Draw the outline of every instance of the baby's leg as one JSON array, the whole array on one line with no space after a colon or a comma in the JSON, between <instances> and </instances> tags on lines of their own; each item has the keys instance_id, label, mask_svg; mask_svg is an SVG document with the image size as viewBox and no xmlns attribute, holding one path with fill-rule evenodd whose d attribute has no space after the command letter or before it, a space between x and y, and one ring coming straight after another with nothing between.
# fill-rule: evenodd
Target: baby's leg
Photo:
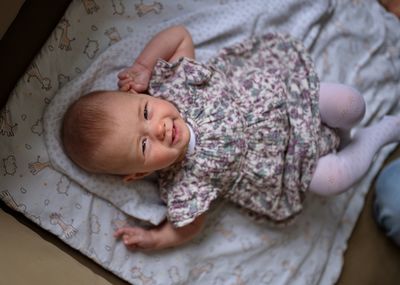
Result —
<instances>
[{"instance_id":1,"label":"baby's leg","mask_svg":"<svg viewBox=\"0 0 400 285\"><path fill-rule=\"evenodd\" d=\"M369 167L375 154L380 148L389 143L400 141L400 115L395 116L386 116L378 123L368 127L358 130L349 144L344 148L335 154L333 153L324 156L319 159L310 186L310 191L323 195L329 195L338 194L347 190L365 174Z\"/></svg>"},{"instance_id":2,"label":"baby's leg","mask_svg":"<svg viewBox=\"0 0 400 285\"><path fill-rule=\"evenodd\" d=\"M321 83L320 90L319 104L320 114L322 122L331 127L338 129L338 133L342 141L341 146L345 145L349 139L350 133L350 129L360 122L364 115L365 111L365 103L363 98L357 90L347 85L331 83Z\"/></svg>"}]
</instances>

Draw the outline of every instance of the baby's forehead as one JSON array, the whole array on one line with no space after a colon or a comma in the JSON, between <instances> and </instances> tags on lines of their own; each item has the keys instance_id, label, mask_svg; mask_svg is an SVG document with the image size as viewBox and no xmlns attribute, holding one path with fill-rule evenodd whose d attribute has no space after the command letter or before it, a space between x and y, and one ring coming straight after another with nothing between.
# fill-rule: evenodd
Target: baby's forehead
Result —
<instances>
[{"instance_id":1,"label":"baby's forehead","mask_svg":"<svg viewBox=\"0 0 400 285\"><path fill-rule=\"evenodd\" d=\"M151 96L144 94L135 94L128 92L114 91L110 91L108 94L107 98L110 100L121 101L119 102L124 102L126 103L128 101L133 104L138 104L141 100L146 98L151 97Z\"/></svg>"},{"instance_id":2,"label":"baby's forehead","mask_svg":"<svg viewBox=\"0 0 400 285\"><path fill-rule=\"evenodd\" d=\"M129 106L133 105L137 105L139 101L137 96L128 94L123 93L125 92L113 91L109 91L105 96L103 101L104 105L105 108L109 106L115 107L116 106L125 106L129 105Z\"/></svg>"},{"instance_id":3,"label":"baby's forehead","mask_svg":"<svg viewBox=\"0 0 400 285\"><path fill-rule=\"evenodd\" d=\"M140 108L143 98L139 96L134 94L130 95L126 95L118 93L115 93L113 97L109 97L107 101L104 102L104 106L102 106L112 119L117 122L121 125L132 124L136 122L138 118L138 113L140 112Z\"/></svg>"},{"instance_id":4,"label":"baby's forehead","mask_svg":"<svg viewBox=\"0 0 400 285\"><path fill-rule=\"evenodd\" d=\"M140 113L141 113L144 107L142 105L148 100L145 100L153 97L145 94L134 94L126 92L117 92L109 92L103 104L104 111L108 113L115 120L119 122L125 121L129 120L131 124L137 121Z\"/></svg>"}]
</instances>

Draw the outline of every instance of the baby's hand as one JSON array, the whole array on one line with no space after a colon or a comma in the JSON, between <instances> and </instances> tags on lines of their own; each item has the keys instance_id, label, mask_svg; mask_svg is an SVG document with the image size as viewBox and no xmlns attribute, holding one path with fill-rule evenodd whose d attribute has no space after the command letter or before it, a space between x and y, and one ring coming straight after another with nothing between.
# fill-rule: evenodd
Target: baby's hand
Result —
<instances>
[{"instance_id":1,"label":"baby's hand","mask_svg":"<svg viewBox=\"0 0 400 285\"><path fill-rule=\"evenodd\" d=\"M114 234L114 237L118 238L122 238L122 240L126 247L130 249L156 249L156 240L154 236L151 231L142 228L136 227L126 227L118 229Z\"/></svg>"},{"instance_id":2,"label":"baby's hand","mask_svg":"<svg viewBox=\"0 0 400 285\"><path fill-rule=\"evenodd\" d=\"M120 90L125 92L130 91L142 92L147 90L149 81L150 80L151 72L147 67L136 62L134 65L124 70L118 74L119 81L118 82L118 86Z\"/></svg>"}]
</instances>

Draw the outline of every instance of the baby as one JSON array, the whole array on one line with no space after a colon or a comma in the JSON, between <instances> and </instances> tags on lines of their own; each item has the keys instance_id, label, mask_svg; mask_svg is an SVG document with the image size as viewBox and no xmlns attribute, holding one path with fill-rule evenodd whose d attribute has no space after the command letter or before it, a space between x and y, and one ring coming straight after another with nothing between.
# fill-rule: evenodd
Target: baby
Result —
<instances>
[{"instance_id":1,"label":"baby","mask_svg":"<svg viewBox=\"0 0 400 285\"><path fill-rule=\"evenodd\" d=\"M151 229L128 227L118 229L114 235L121 238L129 249L160 249L180 245L195 237L204 224L205 214L215 199L222 196L246 210L275 224L287 224L301 212L305 194L309 191L323 195L338 194L350 188L367 170L377 150L386 144L400 140L400 116L386 117L377 124L360 130L350 141L349 130L363 118L365 106L362 96L353 88L338 84L319 83L310 58L300 43L287 36L272 34L253 38L223 50L205 65L195 61L192 39L184 27L177 26L161 31L146 46L133 65L119 74L119 91L95 91L82 97L70 106L64 117L62 135L65 151L76 164L89 172L119 175L126 181L136 180L157 171L162 198L168 206L167 220L159 226Z\"/></svg>"},{"instance_id":2,"label":"baby","mask_svg":"<svg viewBox=\"0 0 400 285\"><path fill-rule=\"evenodd\" d=\"M117 91L95 91L83 97L70 107L66 115L63 134L65 150L74 162L87 171L95 173L105 173L119 175L127 175L123 178L127 181L141 178L146 175L158 170L163 169L183 159L187 151L190 136L189 128L174 105L166 100L142 94L135 94Z\"/></svg>"}]
</instances>

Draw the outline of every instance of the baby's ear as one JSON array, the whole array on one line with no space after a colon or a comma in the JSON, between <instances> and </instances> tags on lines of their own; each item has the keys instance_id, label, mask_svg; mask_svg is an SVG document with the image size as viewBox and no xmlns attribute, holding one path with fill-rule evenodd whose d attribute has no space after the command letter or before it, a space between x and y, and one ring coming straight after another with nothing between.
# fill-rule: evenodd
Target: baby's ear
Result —
<instances>
[{"instance_id":1,"label":"baby's ear","mask_svg":"<svg viewBox=\"0 0 400 285\"><path fill-rule=\"evenodd\" d=\"M152 173L148 172L143 172L141 173L134 173L129 175L123 176L123 181L126 182L135 181L141 179L146 176Z\"/></svg>"}]
</instances>

